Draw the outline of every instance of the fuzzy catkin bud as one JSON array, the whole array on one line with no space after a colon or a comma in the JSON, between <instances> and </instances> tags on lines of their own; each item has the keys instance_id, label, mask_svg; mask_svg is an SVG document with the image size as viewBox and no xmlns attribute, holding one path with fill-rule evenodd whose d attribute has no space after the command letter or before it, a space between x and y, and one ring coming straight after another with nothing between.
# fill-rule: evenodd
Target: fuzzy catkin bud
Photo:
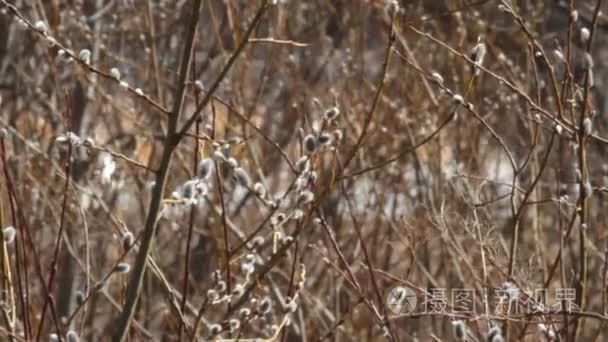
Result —
<instances>
[{"instance_id":1,"label":"fuzzy catkin bud","mask_svg":"<svg viewBox=\"0 0 608 342\"><path fill-rule=\"evenodd\" d=\"M324 114L324 119L328 121L334 120L340 113L340 111L338 107L332 107L328 109L327 109Z\"/></svg>"},{"instance_id":2,"label":"fuzzy catkin bud","mask_svg":"<svg viewBox=\"0 0 608 342\"><path fill-rule=\"evenodd\" d=\"M238 167L234 169L234 177L237 183L242 186L246 187L250 187L251 181L249 176L247 173L243 168Z\"/></svg>"},{"instance_id":3,"label":"fuzzy catkin bud","mask_svg":"<svg viewBox=\"0 0 608 342\"><path fill-rule=\"evenodd\" d=\"M488 342L492 342L495 337L498 336L502 335L502 333L501 329L497 326L493 326L488 332L487 339Z\"/></svg>"},{"instance_id":4,"label":"fuzzy catkin bud","mask_svg":"<svg viewBox=\"0 0 608 342\"><path fill-rule=\"evenodd\" d=\"M115 67L113 68L111 68L110 72L111 76L115 78L116 79L120 79L121 75L119 69Z\"/></svg>"},{"instance_id":5,"label":"fuzzy catkin bud","mask_svg":"<svg viewBox=\"0 0 608 342\"><path fill-rule=\"evenodd\" d=\"M102 280L99 281L95 283L94 288L95 291L102 291L106 284L106 281L102 279Z\"/></svg>"},{"instance_id":6,"label":"fuzzy catkin bud","mask_svg":"<svg viewBox=\"0 0 608 342\"><path fill-rule=\"evenodd\" d=\"M82 291L77 291L75 297L75 298L77 305L82 305L83 302L84 304L85 297Z\"/></svg>"},{"instance_id":7,"label":"fuzzy catkin bud","mask_svg":"<svg viewBox=\"0 0 608 342\"><path fill-rule=\"evenodd\" d=\"M66 341L69 342L79 342L79 337L77 333L75 331L71 330L66 334Z\"/></svg>"},{"instance_id":8,"label":"fuzzy catkin bud","mask_svg":"<svg viewBox=\"0 0 608 342\"><path fill-rule=\"evenodd\" d=\"M266 190L264 186L259 182L256 182L253 187L254 192L261 198L264 198L266 194Z\"/></svg>"},{"instance_id":9,"label":"fuzzy catkin bud","mask_svg":"<svg viewBox=\"0 0 608 342\"><path fill-rule=\"evenodd\" d=\"M241 308L239 312L239 316L243 319L244 319L248 318L251 314L251 310L247 308Z\"/></svg>"},{"instance_id":10,"label":"fuzzy catkin bud","mask_svg":"<svg viewBox=\"0 0 608 342\"><path fill-rule=\"evenodd\" d=\"M212 302L214 302L219 299L220 296L219 295L217 291L213 289L211 289L207 291L207 298Z\"/></svg>"},{"instance_id":11,"label":"fuzzy catkin bud","mask_svg":"<svg viewBox=\"0 0 608 342\"><path fill-rule=\"evenodd\" d=\"M590 37L590 32L588 28L584 27L580 29L580 39L583 44L587 44L588 41Z\"/></svg>"},{"instance_id":12,"label":"fuzzy catkin bud","mask_svg":"<svg viewBox=\"0 0 608 342\"><path fill-rule=\"evenodd\" d=\"M134 237L132 233L128 231L123 235L122 240L122 246L124 250L127 250L133 245L134 241Z\"/></svg>"},{"instance_id":13,"label":"fuzzy catkin bud","mask_svg":"<svg viewBox=\"0 0 608 342\"><path fill-rule=\"evenodd\" d=\"M16 235L16 231L14 227L13 226L9 226L7 227L6 227L2 230L4 242L8 244L12 243L14 240Z\"/></svg>"},{"instance_id":14,"label":"fuzzy catkin bud","mask_svg":"<svg viewBox=\"0 0 608 342\"><path fill-rule=\"evenodd\" d=\"M231 157L227 160L228 165L233 168L237 168L238 166L238 162L235 158Z\"/></svg>"},{"instance_id":15,"label":"fuzzy catkin bud","mask_svg":"<svg viewBox=\"0 0 608 342\"><path fill-rule=\"evenodd\" d=\"M460 320L458 320L452 322L453 328L453 332L456 339L460 341L464 341L466 336L466 328L464 322Z\"/></svg>"},{"instance_id":16,"label":"fuzzy catkin bud","mask_svg":"<svg viewBox=\"0 0 608 342\"><path fill-rule=\"evenodd\" d=\"M317 140L314 135L310 134L304 138L304 139L303 143L305 152L309 154L313 153L316 150L317 146Z\"/></svg>"},{"instance_id":17,"label":"fuzzy catkin bud","mask_svg":"<svg viewBox=\"0 0 608 342\"><path fill-rule=\"evenodd\" d=\"M431 75L431 78L437 83L441 85L444 83L444 80L442 76L438 73L437 72L433 72Z\"/></svg>"},{"instance_id":18,"label":"fuzzy catkin bud","mask_svg":"<svg viewBox=\"0 0 608 342\"><path fill-rule=\"evenodd\" d=\"M130 270L130 266L128 263L122 262L116 265L114 269L114 272L125 274L129 272Z\"/></svg>"},{"instance_id":19,"label":"fuzzy catkin bud","mask_svg":"<svg viewBox=\"0 0 608 342\"><path fill-rule=\"evenodd\" d=\"M583 198L587 198L591 196L593 192L593 189L591 184L589 181L582 183L581 192Z\"/></svg>"},{"instance_id":20,"label":"fuzzy catkin bud","mask_svg":"<svg viewBox=\"0 0 608 342\"><path fill-rule=\"evenodd\" d=\"M41 21L37 21L34 25L35 28L40 31L46 34L47 28L46 24L43 21L39 20Z\"/></svg>"},{"instance_id":21,"label":"fuzzy catkin bud","mask_svg":"<svg viewBox=\"0 0 608 342\"><path fill-rule=\"evenodd\" d=\"M323 132L325 133L321 133L318 138L318 142L323 145L327 145L331 143L333 138L331 134L327 133Z\"/></svg>"},{"instance_id":22,"label":"fuzzy catkin bud","mask_svg":"<svg viewBox=\"0 0 608 342\"><path fill-rule=\"evenodd\" d=\"M87 65L91 63L91 54L90 50L86 49L84 49L79 52L78 56L81 61Z\"/></svg>"},{"instance_id":23,"label":"fuzzy catkin bud","mask_svg":"<svg viewBox=\"0 0 608 342\"><path fill-rule=\"evenodd\" d=\"M590 53L586 52L584 56L584 65L585 69L591 69L594 67L594 63L593 58Z\"/></svg>"},{"instance_id":24,"label":"fuzzy catkin bud","mask_svg":"<svg viewBox=\"0 0 608 342\"><path fill-rule=\"evenodd\" d=\"M202 160L199 164L197 168L197 174L199 178L204 180L208 178L210 175L212 171L214 164L213 159L209 158L207 158Z\"/></svg>"},{"instance_id":25,"label":"fuzzy catkin bud","mask_svg":"<svg viewBox=\"0 0 608 342\"><path fill-rule=\"evenodd\" d=\"M314 195L311 191L307 190L304 191L298 195L298 203L305 204L312 202L314 199Z\"/></svg>"},{"instance_id":26,"label":"fuzzy catkin bud","mask_svg":"<svg viewBox=\"0 0 608 342\"><path fill-rule=\"evenodd\" d=\"M230 319L229 322L230 331L233 332L235 332L238 328L239 330L240 325L240 321L237 319Z\"/></svg>"},{"instance_id":27,"label":"fuzzy catkin bud","mask_svg":"<svg viewBox=\"0 0 608 342\"><path fill-rule=\"evenodd\" d=\"M470 58L474 62L473 71L475 75L479 74L479 66L481 66L485 57L487 51L486 48L485 44L481 42L478 42L473 48L471 51Z\"/></svg>"},{"instance_id":28,"label":"fuzzy catkin bud","mask_svg":"<svg viewBox=\"0 0 608 342\"><path fill-rule=\"evenodd\" d=\"M218 324L212 324L209 328L210 333L211 335L215 335L219 334L222 330L222 326Z\"/></svg>"},{"instance_id":29,"label":"fuzzy catkin bud","mask_svg":"<svg viewBox=\"0 0 608 342\"><path fill-rule=\"evenodd\" d=\"M270 298L269 297L265 297L259 304L258 307L258 311L262 314L264 314L269 313L272 307L272 302Z\"/></svg>"},{"instance_id":30,"label":"fuzzy catkin bud","mask_svg":"<svg viewBox=\"0 0 608 342\"><path fill-rule=\"evenodd\" d=\"M499 335L495 335L489 342L504 342L504 339L502 335L498 334Z\"/></svg>"},{"instance_id":31,"label":"fuzzy catkin bud","mask_svg":"<svg viewBox=\"0 0 608 342\"><path fill-rule=\"evenodd\" d=\"M583 125L583 131L585 135L590 135L592 131L592 122L590 118L588 117L584 119L583 122L582 127Z\"/></svg>"}]
</instances>

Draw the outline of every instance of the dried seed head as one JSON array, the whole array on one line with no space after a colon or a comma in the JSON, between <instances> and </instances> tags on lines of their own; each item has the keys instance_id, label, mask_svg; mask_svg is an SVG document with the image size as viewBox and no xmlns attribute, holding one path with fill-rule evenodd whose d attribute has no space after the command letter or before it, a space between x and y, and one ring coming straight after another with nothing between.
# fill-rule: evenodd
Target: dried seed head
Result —
<instances>
[{"instance_id":1,"label":"dried seed head","mask_svg":"<svg viewBox=\"0 0 608 342\"><path fill-rule=\"evenodd\" d=\"M338 107L331 107L324 112L324 119L328 121L331 121L335 119L340 113L340 111Z\"/></svg>"},{"instance_id":2,"label":"dried seed head","mask_svg":"<svg viewBox=\"0 0 608 342\"><path fill-rule=\"evenodd\" d=\"M114 269L114 272L125 274L129 272L130 270L130 266L128 263L122 262L116 265Z\"/></svg>"},{"instance_id":3,"label":"dried seed head","mask_svg":"<svg viewBox=\"0 0 608 342\"><path fill-rule=\"evenodd\" d=\"M208 158L201 160L198 165L197 170L197 175L200 179L204 180L208 178L211 174L213 169L214 164L213 159L209 158Z\"/></svg>"},{"instance_id":4,"label":"dried seed head","mask_svg":"<svg viewBox=\"0 0 608 342\"><path fill-rule=\"evenodd\" d=\"M67 332L66 337L66 341L69 342L77 342L79 341L79 337L77 333L75 331L71 330Z\"/></svg>"},{"instance_id":5,"label":"dried seed head","mask_svg":"<svg viewBox=\"0 0 608 342\"><path fill-rule=\"evenodd\" d=\"M129 84L125 81L121 81L119 84L120 87L124 89L128 89L129 88Z\"/></svg>"},{"instance_id":6,"label":"dried seed head","mask_svg":"<svg viewBox=\"0 0 608 342\"><path fill-rule=\"evenodd\" d=\"M248 188L250 186L251 182L250 178L246 171L242 168L238 167L234 169L234 178L236 182L240 185Z\"/></svg>"},{"instance_id":7,"label":"dried seed head","mask_svg":"<svg viewBox=\"0 0 608 342\"><path fill-rule=\"evenodd\" d=\"M577 22L579 17L579 15L578 11L574 10L571 13L572 20L573 22Z\"/></svg>"},{"instance_id":8,"label":"dried seed head","mask_svg":"<svg viewBox=\"0 0 608 342\"><path fill-rule=\"evenodd\" d=\"M130 249L134 242L134 238L133 234L129 231L128 231L123 235L122 240L122 246L124 250L126 250Z\"/></svg>"},{"instance_id":9,"label":"dried seed head","mask_svg":"<svg viewBox=\"0 0 608 342\"><path fill-rule=\"evenodd\" d=\"M303 143L305 152L309 154L313 153L316 150L317 146L317 140L314 135L310 134L304 138L304 139Z\"/></svg>"},{"instance_id":10,"label":"dried seed head","mask_svg":"<svg viewBox=\"0 0 608 342\"><path fill-rule=\"evenodd\" d=\"M59 338L57 334L53 333L51 333L50 335L49 333L49 337L48 341L51 342L59 342Z\"/></svg>"},{"instance_id":11,"label":"dried seed head","mask_svg":"<svg viewBox=\"0 0 608 342\"><path fill-rule=\"evenodd\" d=\"M12 243L14 241L16 234L16 230L13 226L10 226L6 227L2 230L4 242L8 244Z\"/></svg>"}]
</instances>

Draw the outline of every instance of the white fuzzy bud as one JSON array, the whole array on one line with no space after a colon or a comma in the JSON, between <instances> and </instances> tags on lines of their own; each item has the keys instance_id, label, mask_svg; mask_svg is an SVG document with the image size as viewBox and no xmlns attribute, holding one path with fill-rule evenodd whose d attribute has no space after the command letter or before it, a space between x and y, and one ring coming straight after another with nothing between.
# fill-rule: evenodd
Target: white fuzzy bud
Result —
<instances>
[{"instance_id":1,"label":"white fuzzy bud","mask_svg":"<svg viewBox=\"0 0 608 342\"><path fill-rule=\"evenodd\" d=\"M303 143L305 152L309 154L314 152L316 150L318 143L317 145L317 140L315 136L311 134L308 134L304 139Z\"/></svg>"},{"instance_id":2,"label":"white fuzzy bud","mask_svg":"<svg viewBox=\"0 0 608 342\"><path fill-rule=\"evenodd\" d=\"M261 198L264 198L266 194L266 190L262 183L258 182L256 182L253 187L254 192Z\"/></svg>"},{"instance_id":3,"label":"white fuzzy bud","mask_svg":"<svg viewBox=\"0 0 608 342\"><path fill-rule=\"evenodd\" d=\"M197 168L197 176L201 179L205 180L206 179L211 175L213 168L214 164L213 159L209 158L207 158L202 160L199 164Z\"/></svg>"},{"instance_id":4,"label":"white fuzzy bud","mask_svg":"<svg viewBox=\"0 0 608 342\"><path fill-rule=\"evenodd\" d=\"M69 342L79 342L79 337L77 333L75 331L71 330L66 334L66 341Z\"/></svg>"},{"instance_id":5,"label":"white fuzzy bud","mask_svg":"<svg viewBox=\"0 0 608 342\"><path fill-rule=\"evenodd\" d=\"M118 68L114 67L110 69L110 75L116 79L120 79L121 78L121 74Z\"/></svg>"},{"instance_id":6,"label":"white fuzzy bud","mask_svg":"<svg viewBox=\"0 0 608 342\"><path fill-rule=\"evenodd\" d=\"M453 328L453 332L456 339L460 341L464 341L466 338L466 328L464 322L460 320L457 320L452 322Z\"/></svg>"},{"instance_id":7,"label":"white fuzzy bud","mask_svg":"<svg viewBox=\"0 0 608 342\"><path fill-rule=\"evenodd\" d=\"M2 230L4 242L8 244L12 243L14 240L16 235L16 231L14 227L13 226L9 226L7 227L6 227Z\"/></svg>"},{"instance_id":8,"label":"white fuzzy bud","mask_svg":"<svg viewBox=\"0 0 608 342\"><path fill-rule=\"evenodd\" d=\"M433 72L431 75L431 78L437 83L441 85L444 83L444 80L442 76L438 73L437 72Z\"/></svg>"},{"instance_id":9,"label":"white fuzzy bud","mask_svg":"<svg viewBox=\"0 0 608 342\"><path fill-rule=\"evenodd\" d=\"M328 121L334 120L340 113L340 111L338 107L331 107L324 112L324 119Z\"/></svg>"},{"instance_id":10,"label":"white fuzzy bud","mask_svg":"<svg viewBox=\"0 0 608 342\"><path fill-rule=\"evenodd\" d=\"M583 131L585 135L590 135L592 131L592 122L590 118L588 117L583 120Z\"/></svg>"},{"instance_id":11,"label":"white fuzzy bud","mask_svg":"<svg viewBox=\"0 0 608 342\"><path fill-rule=\"evenodd\" d=\"M584 27L580 29L580 39L583 44L587 44L588 41L590 37L590 31L588 28Z\"/></svg>"},{"instance_id":12,"label":"white fuzzy bud","mask_svg":"<svg viewBox=\"0 0 608 342\"><path fill-rule=\"evenodd\" d=\"M234 177L237 183L242 186L246 187L250 187L251 181L249 176L247 173L243 168L238 167L234 169Z\"/></svg>"},{"instance_id":13,"label":"white fuzzy bud","mask_svg":"<svg viewBox=\"0 0 608 342\"><path fill-rule=\"evenodd\" d=\"M128 263L122 262L116 265L114 269L115 272L125 274L129 272L130 270L130 266Z\"/></svg>"},{"instance_id":14,"label":"white fuzzy bud","mask_svg":"<svg viewBox=\"0 0 608 342\"><path fill-rule=\"evenodd\" d=\"M44 33L46 33L47 29L47 27L45 23L41 20L38 20L34 25L35 28L40 31Z\"/></svg>"},{"instance_id":15,"label":"white fuzzy bud","mask_svg":"<svg viewBox=\"0 0 608 342\"><path fill-rule=\"evenodd\" d=\"M90 50L86 49L84 49L79 52L78 57L82 62L88 65L91 63L91 54Z\"/></svg>"}]
</instances>

